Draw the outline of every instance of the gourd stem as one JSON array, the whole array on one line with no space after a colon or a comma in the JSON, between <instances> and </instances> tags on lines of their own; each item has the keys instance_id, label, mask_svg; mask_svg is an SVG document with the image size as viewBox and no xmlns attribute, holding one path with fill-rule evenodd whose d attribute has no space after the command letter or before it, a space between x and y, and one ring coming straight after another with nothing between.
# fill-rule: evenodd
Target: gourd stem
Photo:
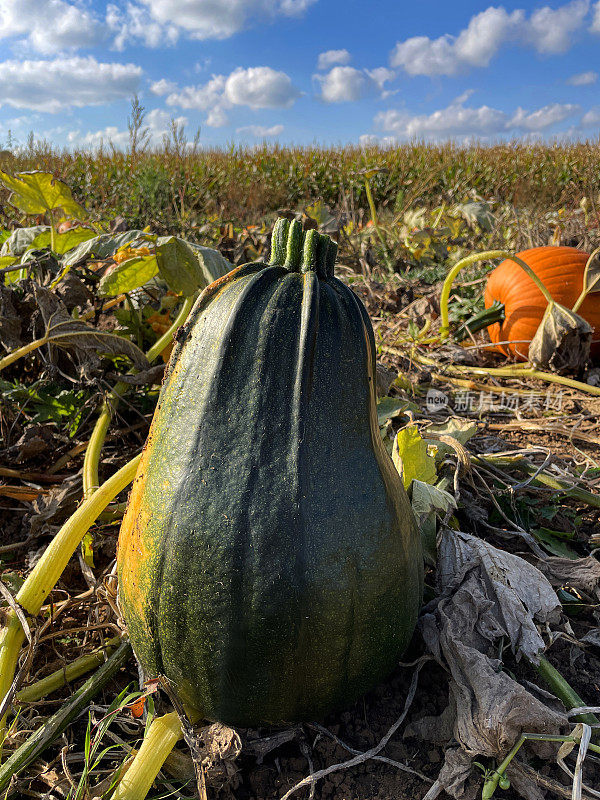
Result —
<instances>
[{"instance_id":1,"label":"gourd stem","mask_svg":"<svg viewBox=\"0 0 600 800\"><path fill-rule=\"evenodd\" d=\"M577 313L580 307L588 295L588 287L586 284L586 279L588 270L591 264L600 252L600 246L592 252L587 261L584 271L582 290L580 294L572 308L573 312Z\"/></svg>"},{"instance_id":2,"label":"gourd stem","mask_svg":"<svg viewBox=\"0 0 600 800\"><path fill-rule=\"evenodd\" d=\"M90 702L119 670L126 664L132 654L131 646L128 641L123 641L119 647L99 669L65 703L58 711L47 720L14 752L0 769L0 791L6 790L14 777L20 773L46 749L66 728L74 720L86 709Z\"/></svg>"},{"instance_id":3,"label":"gourd stem","mask_svg":"<svg viewBox=\"0 0 600 800\"><path fill-rule=\"evenodd\" d=\"M286 256L284 267L291 271L299 271L302 261L304 236L303 227L301 221L295 219L290 223L288 235L287 239Z\"/></svg>"},{"instance_id":4,"label":"gourd stem","mask_svg":"<svg viewBox=\"0 0 600 800\"><path fill-rule=\"evenodd\" d=\"M183 735L180 721L176 712L170 712L153 720L139 750L130 766L116 788L111 800L144 800L166 759L177 742Z\"/></svg>"},{"instance_id":5,"label":"gourd stem","mask_svg":"<svg viewBox=\"0 0 600 800\"><path fill-rule=\"evenodd\" d=\"M533 665L538 673L568 710L585 706L586 704L560 673L544 656L540 656L539 665ZM584 713L572 718L577 722L581 722L590 725L598 725L600 720L592 713Z\"/></svg>"},{"instance_id":6,"label":"gourd stem","mask_svg":"<svg viewBox=\"0 0 600 800\"><path fill-rule=\"evenodd\" d=\"M513 261L519 265L535 283L549 304L553 302L553 298L538 276L534 272L519 256L500 250L472 254L458 261L450 270L443 284L440 301L441 321L440 339L446 339L449 335L449 298L453 283L459 272L465 267L480 261L501 258Z\"/></svg>"},{"instance_id":7,"label":"gourd stem","mask_svg":"<svg viewBox=\"0 0 600 800\"><path fill-rule=\"evenodd\" d=\"M270 265L276 265L283 266L286 259L287 241L290 225L290 221L286 218L279 218L276 222L272 232L271 243L271 250Z\"/></svg>"},{"instance_id":8,"label":"gourd stem","mask_svg":"<svg viewBox=\"0 0 600 800\"><path fill-rule=\"evenodd\" d=\"M48 343L49 341L48 337L44 336L17 349L0 359L0 371L7 367L22 357L26 356L31 352Z\"/></svg>"},{"instance_id":9,"label":"gourd stem","mask_svg":"<svg viewBox=\"0 0 600 800\"><path fill-rule=\"evenodd\" d=\"M570 387L595 396L600 396L600 388L560 375L536 369L529 364L490 368L454 365L448 365L443 368L451 375L472 375L523 378L522 377L536 378L550 383L554 383ZM419 362L428 366L439 367L439 362L428 357L414 354L414 358Z\"/></svg>"},{"instance_id":10,"label":"gourd stem","mask_svg":"<svg viewBox=\"0 0 600 800\"><path fill-rule=\"evenodd\" d=\"M83 473L83 480L84 498L89 497L97 488L99 484L99 463L107 432L120 399L128 390L128 384L120 381L113 388L110 395L103 401L102 409L88 443L84 458ZM195 301L197 295L185 298L177 317L169 328L145 354L150 363L159 356L172 341L176 331L185 321Z\"/></svg>"},{"instance_id":11,"label":"gourd stem","mask_svg":"<svg viewBox=\"0 0 600 800\"><path fill-rule=\"evenodd\" d=\"M57 582L78 545L95 520L106 507L134 478L141 456L138 455L121 468L90 497L84 501L74 513L64 524L51 542L17 594L16 601L29 615L37 616L45 600ZM0 702L4 699L12 683L21 648L25 635L15 611L11 608L6 613L6 622L0 633ZM0 722L0 739L5 728L5 716Z\"/></svg>"}]
</instances>

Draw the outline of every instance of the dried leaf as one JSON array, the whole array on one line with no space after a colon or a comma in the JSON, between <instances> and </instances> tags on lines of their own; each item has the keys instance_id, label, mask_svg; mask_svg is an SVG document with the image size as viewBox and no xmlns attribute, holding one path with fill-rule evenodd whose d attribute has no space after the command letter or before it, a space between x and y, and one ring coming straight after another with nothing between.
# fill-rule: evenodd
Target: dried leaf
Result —
<instances>
[{"instance_id":1,"label":"dried leaf","mask_svg":"<svg viewBox=\"0 0 600 800\"><path fill-rule=\"evenodd\" d=\"M587 294L600 292L600 251L595 251L586 266L584 273L583 284L583 288Z\"/></svg>"},{"instance_id":2,"label":"dried leaf","mask_svg":"<svg viewBox=\"0 0 600 800\"><path fill-rule=\"evenodd\" d=\"M21 329L22 321L20 316L17 311L13 302L13 290L4 286L0 281L0 344L9 352L20 347L23 343L21 337Z\"/></svg>"},{"instance_id":3,"label":"dried leaf","mask_svg":"<svg viewBox=\"0 0 600 800\"><path fill-rule=\"evenodd\" d=\"M46 329L45 337L54 346L71 350L76 354L81 363L99 364L99 354L123 355L128 357L138 369L146 369L149 365L146 357L140 349L128 339L106 331L102 331L70 316L61 300L49 290L34 284L34 292Z\"/></svg>"},{"instance_id":4,"label":"dried leaf","mask_svg":"<svg viewBox=\"0 0 600 800\"><path fill-rule=\"evenodd\" d=\"M495 548L476 537L445 529L440 541L438 578L440 599L422 618L421 627L426 644L436 660L450 672L450 706L443 717L454 716L453 732L462 752L449 751L454 756L447 759L441 774L447 792L454 798L470 797L472 787L465 786L467 758L482 755L499 759L513 746L523 732L556 733L566 722L566 716L551 710L503 671L497 659L500 637L508 640L517 657L522 654L535 661L545 646L535 625L558 619L560 606L551 585L537 569L518 557ZM427 718L412 725L412 732L422 736L437 735L438 719Z\"/></svg>"},{"instance_id":5,"label":"dried leaf","mask_svg":"<svg viewBox=\"0 0 600 800\"><path fill-rule=\"evenodd\" d=\"M576 372L583 370L589 360L592 337L594 330L590 324L579 315L567 308L553 301L548 305L541 322L529 346L529 360L537 367L559 373Z\"/></svg>"},{"instance_id":6,"label":"dried leaf","mask_svg":"<svg viewBox=\"0 0 600 800\"><path fill-rule=\"evenodd\" d=\"M600 601L600 562L592 556L576 559L554 557L549 557L540 563L540 568L554 586L568 585L591 598Z\"/></svg>"}]
</instances>

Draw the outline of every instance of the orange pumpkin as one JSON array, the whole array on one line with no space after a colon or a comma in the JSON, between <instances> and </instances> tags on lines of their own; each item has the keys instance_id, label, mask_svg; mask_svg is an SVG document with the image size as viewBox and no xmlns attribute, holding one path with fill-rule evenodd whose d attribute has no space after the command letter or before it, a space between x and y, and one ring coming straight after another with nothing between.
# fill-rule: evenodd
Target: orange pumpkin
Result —
<instances>
[{"instance_id":1,"label":"orange pumpkin","mask_svg":"<svg viewBox=\"0 0 600 800\"><path fill-rule=\"evenodd\" d=\"M540 324L548 303L537 286L518 264L510 260L505 260L489 275L484 296L485 307L489 308L495 300L504 304L505 321L488 325L488 331L491 341L496 344L495 350L514 357L521 361L527 361L529 345ZM582 290L584 271L589 255L575 248L560 246L546 246L526 250L516 254L529 265L546 287L555 301L569 308L574 305ZM594 358L600 357L600 293L590 293L577 311L594 329L591 353Z\"/></svg>"}]
</instances>

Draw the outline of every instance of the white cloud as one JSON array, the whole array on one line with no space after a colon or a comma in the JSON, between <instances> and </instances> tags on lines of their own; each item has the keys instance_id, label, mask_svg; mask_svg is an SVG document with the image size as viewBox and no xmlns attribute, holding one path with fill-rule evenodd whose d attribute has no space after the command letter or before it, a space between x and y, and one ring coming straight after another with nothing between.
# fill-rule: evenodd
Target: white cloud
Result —
<instances>
[{"instance_id":1,"label":"white cloud","mask_svg":"<svg viewBox=\"0 0 600 800\"><path fill-rule=\"evenodd\" d=\"M213 75L210 81L203 85L183 87L169 93L166 99L167 105L188 109L198 109L208 113L206 124L212 127L220 127L227 124L227 111L235 106L246 106L253 109L290 107L301 94L287 74L265 66L244 69L239 67L228 76ZM163 94L168 92L168 82L160 81L151 88L156 93Z\"/></svg>"},{"instance_id":2,"label":"white cloud","mask_svg":"<svg viewBox=\"0 0 600 800\"><path fill-rule=\"evenodd\" d=\"M0 39L12 37L23 37L26 44L30 49L43 54L52 54L66 49L87 47L98 43L104 35L104 26L91 14L79 5L61 0L0 0Z\"/></svg>"},{"instance_id":3,"label":"white cloud","mask_svg":"<svg viewBox=\"0 0 600 800\"><path fill-rule=\"evenodd\" d=\"M590 31L594 33L600 33L600 0L598 0L593 7L593 17L591 26Z\"/></svg>"},{"instance_id":4,"label":"white cloud","mask_svg":"<svg viewBox=\"0 0 600 800\"><path fill-rule=\"evenodd\" d=\"M314 77L321 87L320 97L326 103L336 103L357 101L371 93L382 91L385 82L389 81L395 77L395 72L386 68L379 68L372 70L361 70L348 66L335 66L325 75L315 75Z\"/></svg>"},{"instance_id":5,"label":"white cloud","mask_svg":"<svg viewBox=\"0 0 600 800\"><path fill-rule=\"evenodd\" d=\"M476 67L486 67L504 44L513 43L534 47L538 53L553 54L565 52L571 45L573 33L581 28L589 9L589 0L573 0L557 9L546 7L535 10L528 19L525 11L521 8L509 13L502 7L490 7L472 17L467 26L457 36L446 34L435 39L424 36L413 37L397 43L390 57L391 67L403 67L410 75L455 75Z\"/></svg>"},{"instance_id":6,"label":"white cloud","mask_svg":"<svg viewBox=\"0 0 600 800\"><path fill-rule=\"evenodd\" d=\"M456 137L491 137L520 132L541 132L575 114L579 109L577 105L553 103L531 112L519 108L512 114L484 105L474 108L464 106L467 96L462 95L445 108L428 114L412 115L408 111L390 110L379 113L374 119L376 126L403 139L419 138L435 140Z\"/></svg>"},{"instance_id":7,"label":"white cloud","mask_svg":"<svg viewBox=\"0 0 600 800\"><path fill-rule=\"evenodd\" d=\"M226 82L225 89L225 95L230 102L235 105L246 105L253 109L291 107L300 94L299 90L294 87L289 76L285 73L266 66L259 66L246 69L238 68L231 73Z\"/></svg>"},{"instance_id":8,"label":"white cloud","mask_svg":"<svg viewBox=\"0 0 600 800\"><path fill-rule=\"evenodd\" d=\"M585 86L595 84L598 78L598 73L591 71L575 74L565 81L568 85L577 86Z\"/></svg>"},{"instance_id":9,"label":"white cloud","mask_svg":"<svg viewBox=\"0 0 600 800\"><path fill-rule=\"evenodd\" d=\"M120 51L127 46L140 42L146 46L153 48L166 45L173 45L177 40L179 33L178 28L172 22L164 23L158 22L152 18L147 8L128 2L124 11L116 5L108 4L106 14L106 24L114 35L113 48Z\"/></svg>"},{"instance_id":10,"label":"white cloud","mask_svg":"<svg viewBox=\"0 0 600 800\"><path fill-rule=\"evenodd\" d=\"M589 0L571 0L573 1L554 10L547 6L533 12L524 33L525 38L531 41L537 51L541 53L558 54L566 52L571 45L572 34L582 26L589 9Z\"/></svg>"},{"instance_id":11,"label":"white cloud","mask_svg":"<svg viewBox=\"0 0 600 800\"><path fill-rule=\"evenodd\" d=\"M104 104L119 99L131 97L138 89L142 73L142 68L133 64L102 63L90 56L65 58L61 57L50 60L8 60L0 63L0 105L9 105L16 108L24 108L53 113L72 107Z\"/></svg>"},{"instance_id":12,"label":"white cloud","mask_svg":"<svg viewBox=\"0 0 600 800\"><path fill-rule=\"evenodd\" d=\"M572 104L568 104L553 103L531 112L518 108L508 123L509 127L528 131L537 132L542 131L564 120L573 115L579 110L579 106Z\"/></svg>"},{"instance_id":13,"label":"white cloud","mask_svg":"<svg viewBox=\"0 0 600 800\"><path fill-rule=\"evenodd\" d=\"M580 126L585 128L590 127L600 127L600 107L597 107L590 110L584 114L580 122Z\"/></svg>"},{"instance_id":14,"label":"white cloud","mask_svg":"<svg viewBox=\"0 0 600 800\"><path fill-rule=\"evenodd\" d=\"M249 134L258 138L278 137L284 130L284 126L280 124L277 124L270 127L255 125L244 126L236 129L236 133Z\"/></svg>"},{"instance_id":15,"label":"white cloud","mask_svg":"<svg viewBox=\"0 0 600 800\"><path fill-rule=\"evenodd\" d=\"M150 89L152 93L161 96L173 92L177 89L177 85L175 82L165 79L160 80L152 83Z\"/></svg>"},{"instance_id":16,"label":"white cloud","mask_svg":"<svg viewBox=\"0 0 600 800\"><path fill-rule=\"evenodd\" d=\"M319 54L317 69L322 70L326 70L335 65L345 65L349 63L351 59L350 53L345 49L332 49Z\"/></svg>"},{"instance_id":17,"label":"white cloud","mask_svg":"<svg viewBox=\"0 0 600 800\"><path fill-rule=\"evenodd\" d=\"M108 126L103 129L94 131L89 131L83 135L80 130L70 131L67 136L68 145L85 149L95 149L102 145L112 144L117 149L125 150L129 145L129 131L120 129L115 126ZM145 116L144 127L148 128L150 134L149 141L150 146L161 144L163 137L168 135L171 128L172 118L168 113L161 109L153 109ZM181 116L174 119L176 125L185 127L188 122L186 117Z\"/></svg>"},{"instance_id":18,"label":"white cloud","mask_svg":"<svg viewBox=\"0 0 600 800\"><path fill-rule=\"evenodd\" d=\"M129 4L127 17L140 16L139 8L145 7L151 20L161 25L170 27L176 25L178 29L194 39L226 39L258 20L273 19L279 16L299 16L317 0L141 0L141 4Z\"/></svg>"}]
</instances>

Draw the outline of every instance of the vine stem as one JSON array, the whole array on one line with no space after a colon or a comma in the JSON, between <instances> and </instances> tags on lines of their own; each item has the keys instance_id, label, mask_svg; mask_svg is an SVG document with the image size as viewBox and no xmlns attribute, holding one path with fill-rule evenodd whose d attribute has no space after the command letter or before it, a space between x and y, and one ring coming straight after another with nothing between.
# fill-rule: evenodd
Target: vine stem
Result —
<instances>
[{"instance_id":1,"label":"vine stem","mask_svg":"<svg viewBox=\"0 0 600 800\"><path fill-rule=\"evenodd\" d=\"M554 373L550 373L534 368L530 364L491 368L453 365L445 366L450 375L472 375L505 377L518 379L528 377L566 386L595 396L600 396L600 388ZM425 356L415 355L415 360L428 366L441 367L440 363Z\"/></svg>"},{"instance_id":2,"label":"vine stem","mask_svg":"<svg viewBox=\"0 0 600 800\"><path fill-rule=\"evenodd\" d=\"M586 298L588 293L588 288L586 285L586 278L587 272L593 260L597 257L600 252L600 247L594 250L589 257L584 270L584 275L582 289L581 293L572 308L573 312L577 313L580 307Z\"/></svg>"},{"instance_id":3,"label":"vine stem","mask_svg":"<svg viewBox=\"0 0 600 800\"><path fill-rule=\"evenodd\" d=\"M72 555L83 537L100 514L117 495L133 481L142 454L140 454L127 463L108 480L90 497L86 499L62 527L51 542L17 594L15 600L26 612L34 617L38 614L44 602L60 577ZM25 633L15 611L11 608L6 612L5 623L0 633L0 702L4 699L11 689L22 643L25 637ZM0 721L0 740L5 729L6 714Z\"/></svg>"},{"instance_id":4,"label":"vine stem","mask_svg":"<svg viewBox=\"0 0 600 800\"><path fill-rule=\"evenodd\" d=\"M144 800L166 759L179 739L184 735L177 712L173 711L153 720L139 750L130 766L117 786L111 800Z\"/></svg>"},{"instance_id":5,"label":"vine stem","mask_svg":"<svg viewBox=\"0 0 600 800\"><path fill-rule=\"evenodd\" d=\"M36 349L46 344L50 341L48 337L44 336L17 349L0 359L0 371L7 367L19 359L25 356Z\"/></svg>"},{"instance_id":6,"label":"vine stem","mask_svg":"<svg viewBox=\"0 0 600 800\"><path fill-rule=\"evenodd\" d=\"M446 339L449 335L449 297L455 278L462 269L480 261L500 258L515 261L535 283L549 304L554 302L553 298L538 276L534 272L520 257L507 251L495 250L472 254L458 261L450 270L443 284L440 301L441 321L440 339Z\"/></svg>"},{"instance_id":7,"label":"vine stem","mask_svg":"<svg viewBox=\"0 0 600 800\"><path fill-rule=\"evenodd\" d=\"M113 388L110 394L103 403L101 412L97 420L88 443L84 458L83 473L83 480L84 498L89 497L97 488L99 484L99 463L107 432L120 399L126 392L129 386L120 380ZM186 297L176 318L170 327L145 354L150 363L159 356L172 341L176 331L186 321L197 295Z\"/></svg>"}]
</instances>

